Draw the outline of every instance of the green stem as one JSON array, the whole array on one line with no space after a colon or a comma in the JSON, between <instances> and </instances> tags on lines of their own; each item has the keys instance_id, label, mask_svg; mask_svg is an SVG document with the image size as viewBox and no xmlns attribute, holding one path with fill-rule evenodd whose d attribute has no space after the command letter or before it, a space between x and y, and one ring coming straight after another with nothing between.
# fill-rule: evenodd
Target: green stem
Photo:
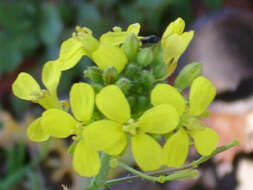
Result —
<instances>
[{"instance_id":1,"label":"green stem","mask_svg":"<svg viewBox=\"0 0 253 190\"><path fill-rule=\"evenodd\" d=\"M188 169L192 169L197 167L201 164L209 159L214 156L235 146L239 145L239 143L237 140L233 140L231 143L224 146L218 147L211 155L207 156L203 156L189 164L187 164L179 168L175 168L171 169L172 168L157 171L145 173L146 175L151 176L164 175L170 173L184 170ZM105 186L108 187L112 186L112 185L128 181L135 179L140 178L140 175L137 175L137 174L133 176L129 176L121 178L109 180L106 182Z\"/></svg>"},{"instance_id":2,"label":"green stem","mask_svg":"<svg viewBox=\"0 0 253 190\"><path fill-rule=\"evenodd\" d=\"M123 163L119 162L118 165L120 167L144 179L145 179L156 182L163 183L167 181L175 180L180 179L196 177L198 173L197 172L196 170L183 172L169 175L165 176L159 176L157 177L148 175L148 174L141 172L135 169L130 167L127 165Z\"/></svg>"},{"instance_id":3,"label":"green stem","mask_svg":"<svg viewBox=\"0 0 253 190\"><path fill-rule=\"evenodd\" d=\"M101 166L99 174L92 179L90 184L88 188L85 190L104 190L105 188L106 179L110 168L110 156L104 153L103 153L101 157Z\"/></svg>"}]
</instances>

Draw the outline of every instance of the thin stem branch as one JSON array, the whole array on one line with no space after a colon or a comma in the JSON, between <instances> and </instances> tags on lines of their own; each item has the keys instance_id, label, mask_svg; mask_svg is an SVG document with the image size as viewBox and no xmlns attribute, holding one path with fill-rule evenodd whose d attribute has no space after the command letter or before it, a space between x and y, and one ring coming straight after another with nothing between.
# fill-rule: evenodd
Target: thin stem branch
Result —
<instances>
[{"instance_id":1,"label":"thin stem branch","mask_svg":"<svg viewBox=\"0 0 253 190\"><path fill-rule=\"evenodd\" d=\"M194 177L196 177L198 173L197 172L196 170L192 171L188 171L179 173L173 174L166 176L159 176L157 177L148 175L145 173L139 171L123 163L119 162L118 165L120 167L144 179L145 179L156 182L163 183L167 181L169 181L179 179Z\"/></svg>"},{"instance_id":2,"label":"thin stem branch","mask_svg":"<svg viewBox=\"0 0 253 190\"><path fill-rule=\"evenodd\" d=\"M224 146L218 147L211 155L207 156L203 156L189 164L187 164L179 168L171 168L157 171L144 173L146 174L144 175L153 176L162 175L170 173L184 170L189 169L193 169L197 167L204 162L216 155L220 153L238 145L239 145L239 142L237 140L233 140L231 143ZM108 187L112 186L112 185L128 181L136 179L141 177L142 176L138 175L135 173L137 175L123 177L121 178L109 180L106 182L105 186ZM133 173L132 171L131 173Z\"/></svg>"}]
</instances>

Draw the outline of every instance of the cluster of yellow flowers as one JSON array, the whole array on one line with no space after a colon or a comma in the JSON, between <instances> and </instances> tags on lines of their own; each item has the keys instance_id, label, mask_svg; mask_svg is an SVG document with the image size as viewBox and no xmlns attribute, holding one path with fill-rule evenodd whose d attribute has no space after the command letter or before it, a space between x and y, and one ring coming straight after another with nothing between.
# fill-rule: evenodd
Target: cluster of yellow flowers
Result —
<instances>
[{"instance_id":1,"label":"cluster of yellow flowers","mask_svg":"<svg viewBox=\"0 0 253 190\"><path fill-rule=\"evenodd\" d=\"M44 65L42 72L42 81L47 90L42 90L32 76L26 73L20 73L12 87L14 94L19 98L37 103L47 110L41 116L31 123L27 131L28 137L33 141L39 142L46 141L51 137L62 138L73 136L74 143L71 147L73 152L73 167L82 176L90 177L98 174L101 166L99 151L115 157L121 156L130 143L133 156L140 168L145 171L157 170L164 165L171 167L179 167L185 163L191 143L192 141L200 155L209 155L214 151L218 143L218 135L211 129L206 127L199 119L205 115L207 108L214 99L216 91L212 83L202 76L193 77L189 84L183 87L182 89L191 85L188 100L182 95L181 90L159 80L152 84L149 96L149 105L140 115L133 117L133 109L125 92L117 83L107 84L97 91L92 85L85 82L75 83L70 90L69 101L60 101L57 95L57 90L62 72L75 66L83 56L87 56L103 71L113 67L120 75L134 58L137 50L130 50L124 43L131 37L138 39L136 47L139 47L142 38L139 34L140 24L133 24L125 31L118 27L114 27L113 31L103 34L99 40L94 37L90 29L77 27L77 32L63 43L60 50L59 58ZM161 41L162 61L165 65L164 79L172 73L175 69L179 58L185 50L193 37L193 31L184 32L185 24L183 20L179 18L168 26L163 35ZM151 58L146 49L138 59L144 69ZM165 144L161 146L155 135L165 139ZM94 112L100 112L99 118ZM130 45L135 43L131 40ZM71 107L71 113L68 112Z\"/></svg>"}]
</instances>

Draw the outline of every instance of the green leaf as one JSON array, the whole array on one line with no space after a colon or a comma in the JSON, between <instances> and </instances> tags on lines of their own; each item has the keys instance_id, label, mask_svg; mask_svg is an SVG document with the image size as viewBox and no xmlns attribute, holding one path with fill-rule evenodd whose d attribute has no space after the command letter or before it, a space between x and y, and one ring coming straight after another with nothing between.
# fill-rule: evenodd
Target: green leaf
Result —
<instances>
[{"instance_id":1,"label":"green leaf","mask_svg":"<svg viewBox=\"0 0 253 190\"><path fill-rule=\"evenodd\" d=\"M190 115L198 116L204 112L214 99L216 94L216 89L214 85L207 79L203 77L199 77L193 81L190 91L190 95L189 99L190 103L190 109L189 111Z\"/></svg>"}]
</instances>

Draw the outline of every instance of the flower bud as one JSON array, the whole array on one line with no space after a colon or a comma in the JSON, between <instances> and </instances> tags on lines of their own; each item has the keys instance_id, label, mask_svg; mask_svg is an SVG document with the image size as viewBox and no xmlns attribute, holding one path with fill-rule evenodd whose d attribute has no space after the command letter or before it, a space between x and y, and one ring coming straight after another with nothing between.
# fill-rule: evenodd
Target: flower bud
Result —
<instances>
[{"instance_id":1,"label":"flower bud","mask_svg":"<svg viewBox=\"0 0 253 190\"><path fill-rule=\"evenodd\" d=\"M132 79L137 79L139 76L141 72L141 70L139 66L133 63L129 63L131 64L128 64L125 70L125 71L124 75L128 78L134 80Z\"/></svg>"},{"instance_id":2,"label":"flower bud","mask_svg":"<svg viewBox=\"0 0 253 190\"><path fill-rule=\"evenodd\" d=\"M95 92L98 93L104 86L102 84L98 83L91 83L91 85Z\"/></svg>"},{"instance_id":3,"label":"flower bud","mask_svg":"<svg viewBox=\"0 0 253 190\"><path fill-rule=\"evenodd\" d=\"M142 67L146 67L146 66L150 65L153 60L153 53L151 49L152 48L143 48L145 49L141 49L138 53L137 56L137 60L138 64Z\"/></svg>"},{"instance_id":4,"label":"flower bud","mask_svg":"<svg viewBox=\"0 0 253 190\"><path fill-rule=\"evenodd\" d=\"M115 67L110 66L106 68L103 73L103 79L105 85L106 83L106 85L114 83L117 79L118 77L118 73Z\"/></svg>"},{"instance_id":5,"label":"flower bud","mask_svg":"<svg viewBox=\"0 0 253 190\"><path fill-rule=\"evenodd\" d=\"M134 34L130 34L126 39L122 46L122 48L124 52L127 56L128 60L131 61L135 60L137 53L140 47L140 41Z\"/></svg>"},{"instance_id":6,"label":"flower bud","mask_svg":"<svg viewBox=\"0 0 253 190\"><path fill-rule=\"evenodd\" d=\"M130 103L131 108L135 108L134 107L136 104L136 97L134 96L128 96L127 98L129 105ZM132 111L133 111L133 110L132 109Z\"/></svg>"},{"instance_id":7,"label":"flower bud","mask_svg":"<svg viewBox=\"0 0 253 190\"><path fill-rule=\"evenodd\" d=\"M153 59L154 64L160 64L158 63L163 62L163 50L161 46L161 44L156 44L152 46L152 50L154 58Z\"/></svg>"},{"instance_id":8,"label":"flower bud","mask_svg":"<svg viewBox=\"0 0 253 190\"><path fill-rule=\"evenodd\" d=\"M102 83L103 82L103 78L102 77L103 71L99 68L95 66L90 66L92 67L88 67L87 70L84 71L84 75L86 79L87 78L94 82Z\"/></svg>"},{"instance_id":9,"label":"flower bud","mask_svg":"<svg viewBox=\"0 0 253 190\"><path fill-rule=\"evenodd\" d=\"M156 79L160 79L164 77L167 73L168 68L166 64L164 62L160 62L156 64L153 66L152 72L154 76Z\"/></svg>"},{"instance_id":10,"label":"flower bud","mask_svg":"<svg viewBox=\"0 0 253 190\"><path fill-rule=\"evenodd\" d=\"M193 63L192 63L184 67L180 72L175 81L175 87L183 90L184 89L190 86L194 80L195 79L201 75L202 71L202 65L199 63L195 63L197 62Z\"/></svg>"},{"instance_id":11,"label":"flower bud","mask_svg":"<svg viewBox=\"0 0 253 190\"><path fill-rule=\"evenodd\" d=\"M145 87L149 89L150 89L152 88L155 81L154 76L148 71L143 71L141 75L141 82L143 85Z\"/></svg>"},{"instance_id":12,"label":"flower bud","mask_svg":"<svg viewBox=\"0 0 253 190\"><path fill-rule=\"evenodd\" d=\"M139 113L145 112L143 111L146 110L147 107L149 102L148 98L147 98L144 96L138 96L137 101L137 109Z\"/></svg>"},{"instance_id":13,"label":"flower bud","mask_svg":"<svg viewBox=\"0 0 253 190\"><path fill-rule=\"evenodd\" d=\"M118 79L116 83L116 84L125 94L131 87L131 81L128 79L124 77L123 77L119 79Z\"/></svg>"}]
</instances>

